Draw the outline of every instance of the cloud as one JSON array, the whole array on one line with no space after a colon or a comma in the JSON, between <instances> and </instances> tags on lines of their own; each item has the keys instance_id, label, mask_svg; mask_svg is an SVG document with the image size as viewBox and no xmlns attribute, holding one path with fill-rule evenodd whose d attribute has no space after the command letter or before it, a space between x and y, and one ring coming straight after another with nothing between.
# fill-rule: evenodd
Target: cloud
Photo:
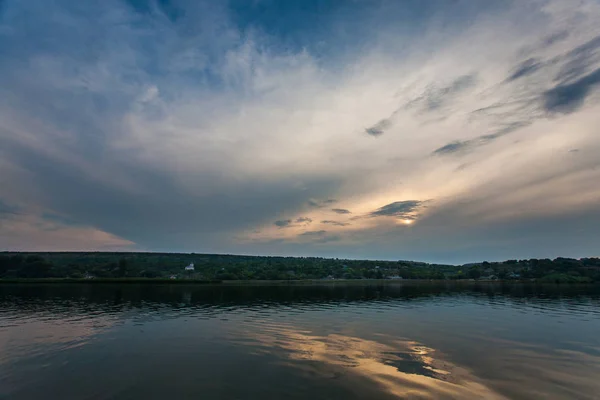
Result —
<instances>
[{"instance_id":1,"label":"cloud","mask_svg":"<svg viewBox=\"0 0 600 400\"><path fill-rule=\"evenodd\" d=\"M422 208L425 202L417 200L407 200L403 201L398 201L385 205L374 211L369 214L372 217L377 217L381 216L402 218L407 219L413 217L415 212L416 212Z\"/></svg>"},{"instance_id":2,"label":"cloud","mask_svg":"<svg viewBox=\"0 0 600 400\"><path fill-rule=\"evenodd\" d=\"M592 68L596 67L600 61L600 36L597 36L581 45L576 47L565 54L556 58L556 61L563 63L555 79L559 81L563 84L569 81L580 78Z\"/></svg>"},{"instance_id":3,"label":"cloud","mask_svg":"<svg viewBox=\"0 0 600 400\"><path fill-rule=\"evenodd\" d=\"M455 153L469 147L471 142L469 141L454 141L435 150L433 154L439 154L441 155L446 154L450 154Z\"/></svg>"},{"instance_id":4,"label":"cloud","mask_svg":"<svg viewBox=\"0 0 600 400\"><path fill-rule=\"evenodd\" d=\"M433 151L432 155L445 155L459 153L463 153L476 147L485 145L496 139L529 125L530 121L520 121L511 123L491 134L483 135L470 140L462 141L454 141Z\"/></svg>"},{"instance_id":5,"label":"cloud","mask_svg":"<svg viewBox=\"0 0 600 400\"><path fill-rule=\"evenodd\" d=\"M550 46L566 39L570 36L568 31L560 31L555 33L554 33L547 36L547 37L543 38L543 46Z\"/></svg>"},{"instance_id":6,"label":"cloud","mask_svg":"<svg viewBox=\"0 0 600 400\"><path fill-rule=\"evenodd\" d=\"M371 127L365 129L365 132L369 135L376 137L381 135L388 129L392 126L392 122L388 119L383 119Z\"/></svg>"},{"instance_id":7,"label":"cloud","mask_svg":"<svg viewBox=\"0 0 600 400\"><path fill-rule=\"evenodd\" d=\"M436 230L448 225L473 248L493 238L501 243L517 236L507 228L504 238L496 237L484 221L505 218L508 227L543 211L547 220L558 221L578 209L593 215L598 204L593 183L598 141L598 71L600 67L600 7L595 1L491 2L415 2L414 7L394 2L355 2L319 10L308 4L300 13L293 3L278 11L278 18L270 18L250 4L184 0L168 3L109 0L76 6L68 0L22 2L6 0L0 18L0 122L0 184L3 202L29 217L30 247L50 242L46 226L100 232L149 250L244 253L394 256L398 251L440 257L471 251L456 241L450 248ZM412 210L395 211L406 219L419 216L410 229L399 229L392 209L379 206L395 204L397 199L437 200ZM298 239L309 220L320 221L328 231L320 241ZM524 182L545 181L549 184L536 183L541 199L529 193ZM505 247L489 245L489 253L500 254ZM319 14L323 23L315 30L312 16ZM531 229L529 235L550 236L550 232ZM457 202L451 217L440 211ZM417 253L415 244L423 242L429 247ZM354 215L335 220L335 212ZM552 198L557 204L537 207ZM510 199L522 193L523 202ZM511 248L528 250L517 243ZM581 149L575 156L567 150Z\"/></svg>"},{"instance_id":8,"label":"cloud","mask_svg":"<svg viewBox=\"0 0 600 400\"><path fill-rule=\"evenodd\" d=\"M288 227L292 224L292 220L288 220L290 219L286 220L278 220L274 222L274 225L280 228Z\"/></svg>"},{"instance_id":9,"label":"cloud","mask_svg":"<svg viewBox=\"0 0 600 400\"><path fill-rule=\"evenodd\" d=\"M338 201L335 199L329 199L321 200L309 199L308 201L308 205L312 207L322 208L335 203Z\"/></svg>"},{"instance_id":10,"label":"cloud","mask_svg":"<svg viewBox=\"0 0 600 400\"><path fill-rule=\"evenodd\" d=\"M52 251L59 249L66 251L129 251L137 249L135 243L92 227L64 223L54 218L49 218L22 210L18 213L12 213L0 214L0 251Z\"/></svg>"},{"instance_id":11,"label":"cloud","mask_svg":"<svg viewBox=\"0 0 600 400\"><path fill-rule=\"evenodd\" d=\"M328 232L324 230L319 230L317 231L309 231L299 234L299 236L306 237L322 236L326 234Z\"/></svg>"},{"instance_id":12,"label":"cloud","mask_svg":"<svg viewBox=\"0 0 600 400\"><path fill-rule=\"evenodd\" d=\"M295 219L278 220L273 223L273 225L280 229L283 228L289 228L301 226L306 226L312 223L312 219L308 217L299 217Z\"/></svg>"},{"instance_id":13,"label":"cloud","mask_svg":"<svg viewBox=\"0 0 600 400\"><path fill-rule=\"evenodd\" d=\"M310 243L319 244L324 244L341 241L342 237L340 235L330 234L325 230L319 230L315 231L309 231L301 233L297 237L302 241L308 240Z\"/></svg>"},{"instance_id":14,"label":"cloud","mask_svg":"<svg viewBox=\"0 0 600 400\"><path fill-rule=\"evenodd\" d=\"M531 74L537 71L541 66L540 61L534 58L530 58L520 63L520 65L516 67L515 71L507 78L507 81L513 81Z\"/></svg>"},{"instance_id":15,"label":"cloud","mask_svg":"<svg viewBox=\"0 0 600 400\"><path fill-rule=\"evenodd\" d=\"M561 113L566 114L574 112L581 107L593 88L600 83L600 68L589 74L584 76L572 83L559 85L545 92L543 96L543 105L545 110L551 113Z\"/></svg>"},{"instance_id":16,"label":"cloud","mask_svg":"<svg viewBox=\"0 0 600 400\"><path fill-rule=\"evenodd\" d=\"M351 211L350 211L346 209L339 208L335 208L330 211L333 211L334 213L341 214L351 214Z\"/></svg>"},{"instance_id":17,"label":"cloud","mask_svg":"<svg viewBox=\"0 0 600 400\"><path fill-rule=\"evenodd\" d=\"M449 85L438 87L432 85L425 90L420 96L415 99L410 101L406 106L408 109L417 107L424 111L429 112L438 110L454 100L455 100L458 95L475 86L477 80L475 74L468 74L460 76L452 81Z\"/></svg>"},{"instance_id":18,"label":"cloud","mask_svg":"<svg viewBox=\"0 0 600 400\"><path fill-rule=\"evenodd\" d=\"M350 225L349 223L339 222L340 221L326 220L322 220L321 223L323 224L327 224L336 226L340 226L341 227Z\"/></svg>"},{"instance_id":19,"label":"cloud","mask_svg":"<svg viewBox=\"0 0 600 400\"><path fill-rule=\"evenodd\" d=\"M446 105L456 99L456 97L466 90L474 86L476 82L476 78L473 74L459 76L448 85L440 87L433 85L427 87L423 93L416 98L411 100L402 107L395 109L388 118L382 119L374 125L364 130L369 135L376 137L380 136L394 126L394 120L398 118L404 110L416 108L426 112L431 112L441 109Z\"/></svg>"}]
</instances>

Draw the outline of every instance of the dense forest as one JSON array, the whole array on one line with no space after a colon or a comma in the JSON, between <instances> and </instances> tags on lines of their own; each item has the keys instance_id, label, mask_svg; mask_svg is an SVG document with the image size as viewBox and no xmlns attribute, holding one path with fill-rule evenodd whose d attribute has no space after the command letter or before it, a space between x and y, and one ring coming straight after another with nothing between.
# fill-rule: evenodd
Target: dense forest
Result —
<instances>
[{"instance_id":1,"label":"dense forest","mask_svg":"<svg viewBox=\"0 0 600 400\"><path fill-rule=\"evenodd\" d=\"M310 257L278 257L169 253L125 253L79 252L19 253L0 252L0 279L55 278L90 279L115 278L155 278L185 280L277 280L332 279L463 279L486 280L535 280L545 282L600 282L600 258L571 259L567 258L515 260L457 265L432 264L410 261L386 261L331 259Z\"/></svg>"}]
</instances>

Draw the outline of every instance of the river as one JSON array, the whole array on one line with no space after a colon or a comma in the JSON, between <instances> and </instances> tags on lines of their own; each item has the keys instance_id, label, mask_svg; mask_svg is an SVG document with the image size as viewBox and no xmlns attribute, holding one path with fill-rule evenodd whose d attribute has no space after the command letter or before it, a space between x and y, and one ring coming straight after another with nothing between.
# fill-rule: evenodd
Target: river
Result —
<instances>
[{"instance_id":1,"label":"river","mask_svg":"<svg viewBox=\"0 0 600 400\"><path fill-rule=\"evenodd\" d=\"M388 284L337 283L293 285L43 284L0 284L0 399L343 399L599 399L600 380L600 286L481 283L460 284L395 282Z\"/></svg>"}]
</instances>

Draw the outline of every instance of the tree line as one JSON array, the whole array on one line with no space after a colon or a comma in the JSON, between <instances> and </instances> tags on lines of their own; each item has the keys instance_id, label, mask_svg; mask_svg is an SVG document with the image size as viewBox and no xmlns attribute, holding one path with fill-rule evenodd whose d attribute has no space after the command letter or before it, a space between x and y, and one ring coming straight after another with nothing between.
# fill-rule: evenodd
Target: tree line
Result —
<instances>
[{"instance_id":1,"label":"tree line","mask_svg":"<svg viewBox=\"0 0 600 400\"><path fill-rule=\"evenodd\" d=\"M513 260L501 262L487 262L459 265L431 264L406 260L389 261L329 259L316 257L276 257L178 253L128 253L84 252L66 253L57 252L43 253L0 253L0 279L55 278L87 279L100 278L144 278L222 280L290 280L313 279L416 279L533 280L545 282L600 282L600 258L572 259L568 258ZM194 263L194 271L185 271L185 266Z\"/></svg>"}]
</instances>

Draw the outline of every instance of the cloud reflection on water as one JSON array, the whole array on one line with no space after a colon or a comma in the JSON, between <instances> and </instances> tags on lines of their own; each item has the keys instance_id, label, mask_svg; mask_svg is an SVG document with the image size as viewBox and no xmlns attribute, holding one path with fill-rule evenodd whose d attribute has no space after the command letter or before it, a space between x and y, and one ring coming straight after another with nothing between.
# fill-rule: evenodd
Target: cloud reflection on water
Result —
<instances>
[{"instance_id":1,"label":"cloud reflection on water","mask_svg":"<svg viewBox=\"0 0 600 400\"><path fill-rule=\"evenodd\" d=\"M336 384L355 385L357 377L366 378L382 388L389 394L401 398L462 398L506 399L505 397L489 387L467 370L441 358L436 350L408 340L392 340L387 343L339 334L330 334L323 336L314 335L309 332L287 327L266 324L260 330L251 334L253 340L258 346L260 354L277 354L284 353L282 365L303 370L306 373L336 380Z\"/></svg>"}]
</instances>

